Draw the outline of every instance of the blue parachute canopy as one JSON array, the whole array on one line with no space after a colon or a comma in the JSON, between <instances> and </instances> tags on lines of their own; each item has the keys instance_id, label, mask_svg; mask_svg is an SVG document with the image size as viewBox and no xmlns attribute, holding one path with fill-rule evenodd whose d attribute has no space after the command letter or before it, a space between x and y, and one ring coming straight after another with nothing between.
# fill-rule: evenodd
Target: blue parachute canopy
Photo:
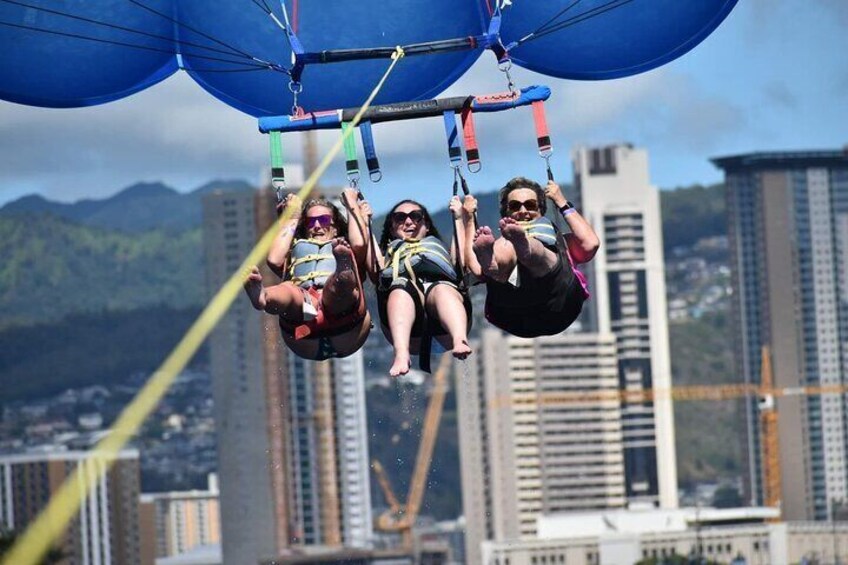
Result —
<instances>
[{"instance_id":1,"label":"blue parachute canopy","mask_svg":"<svg viewBox=\"0 0 848 565\"><path fill-rule=\"evenodd\" d=\"M738 0L546 0L542 1L515 0L505 12L501 29L501 40L509 50L511 60L521 66L540 73L561 78L585 80L613 79L645 72L671 61L691 50L711 33L731 11Z\"/></svg>"},{"instance_id":2,"label":"blue parachute canopy","mask_svg":"<svg viewBox=\"0 0 848 565\"><path fill-rule=\"evenodd\" d=\"M210 93L235 108L255 116L289 115L294 101L290 86L292 75L300 77L299 107L314 111L360 106L387 67L387 59L358 58L339 62L336 56L325 58L324 54L401 46L426 56L406 56L375 100L379 105L434 97L464 73L487 46L501 57L505 46L514 62L547 75L579 79L607 79L644 72L682 55L706 37L728 14L737 0L515 0L500 13L493 0L324 0L320 1L269 0L0 0L0 98L18 103L51 107L87 106L119 99L159 82L181 68Z\"/></svg>"},{"instance_id":3,"label":"blue parachute canopy","mask_svg":"<svg viewBox=\"0 0 848 565\"><path fill-rule=\"evenodd\" d=\"M2 0L0 4L0 98L22 104L51 107L78 107L105 103L133 94L166 78L178 69L174 53L174 28L173 23L126 0L69 1L31 0L14 1ZM144 0L151 10L170 11L171 0Z\"/></svg>"}]
</instances>

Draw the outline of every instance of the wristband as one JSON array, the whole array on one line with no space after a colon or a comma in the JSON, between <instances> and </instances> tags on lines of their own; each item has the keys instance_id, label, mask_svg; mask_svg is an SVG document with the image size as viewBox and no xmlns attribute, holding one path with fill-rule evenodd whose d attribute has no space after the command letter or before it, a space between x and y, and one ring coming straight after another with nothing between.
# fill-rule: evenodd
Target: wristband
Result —
<instances>
[{"instance_id":1,"label":"wristband","mask_svg":"<svg viewBox=\"0 0 848 565\"><path fill-rule=\"evenodd\" d=\"M569 209L573 209L573 204L567 200L566 199L566 203L562 206L557 209L562 213L566 213L564 212Z\"/></svg>"},{"instance_id":2,"label":"wristband","mask_svg":"<svg viewBox=\"0 0 848 565\"><path fill-rule=\"evenodd\" d=\"M564 207L559 209L561 213L564 218L571 214L576 213L576 209L572 207Z\"/></svg>"}]
</instances>

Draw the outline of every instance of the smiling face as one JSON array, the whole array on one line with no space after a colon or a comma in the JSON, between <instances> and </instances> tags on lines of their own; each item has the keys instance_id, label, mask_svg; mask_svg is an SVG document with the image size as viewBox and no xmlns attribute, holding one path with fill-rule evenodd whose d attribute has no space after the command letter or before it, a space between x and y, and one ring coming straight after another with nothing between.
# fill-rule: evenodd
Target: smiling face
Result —
<instances>
[{"instance_id":1,"label":"smiling face","mask_svg":"<svg viewBox=\"0 0 848 565\"><path fill-rule=\"evenodd\" d=\"M413 203L402 203L391 213L392 231L393 235L397 238L404 239L421 239L426 236L428 232L422 208L418 205Z\"/></svg>"},{"instance_id":2,"label":"smiling face","mask_svg":"<svg viewBox=\"0 0 848 565\"><path fill-rule=\"evenodd\" d=\"M319 205L309 207L303 219L307 235L310 239L314 239L318 241L328 241L336 237L338 232L333 220L334 216L332 210L325 206Z\"/></svg>"},{"instance_id":3,"label":"smiling face","mask_svg":"<svg viewBox=\"0 0 848 565\"><path fill-rule=\"evenodd\" d=\"M510 217L517 221L531 221L540 217L539 204L536 192L529 188L518 188L509 192L507 199L507 211Z\"/></svg>"}]
</instances>

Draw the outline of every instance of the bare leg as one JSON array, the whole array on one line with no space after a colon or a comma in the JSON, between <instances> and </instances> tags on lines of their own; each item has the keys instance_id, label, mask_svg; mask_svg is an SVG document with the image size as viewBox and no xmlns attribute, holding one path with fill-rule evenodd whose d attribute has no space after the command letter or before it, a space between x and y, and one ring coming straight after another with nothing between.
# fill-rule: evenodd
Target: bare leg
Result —
<instances>
[{"instance_id":1,"label":"bare leg","mask_svg":"<svg viewBox=\"0 0 848 565\"><path fill-rule=\"evenodd\" d=\"M502 282L507 280L517 261L516 255L511 243L503 239L495 240L491 228L484 226L477 230L472 247L484 274L491 279Z\"/></svg>"},{"instance_id":2,"label":"bare leg","mask_svg":"<svg viewBox=\"0 0 848 565\"><path fill-rule=\"evenodd\" d=\"M557 263L557 256L536 239L528 237L521 225L511 218L502 218L499 223L504 238L511 243L515 251L518 262L525 266L534 277L540 277L552 271Z\"/></svg>"},{"instance_id":3,"label":"bare leg","mask_svg":"<svg viewBox=\"0 0 848 565\"><path fill-rule=\"evenodd\" d=\"M389 374L394 377L406 374L410 371L411 361L409 347L410 337L415 318L415 303L412 297L405 291L401 289L396 289L389 292L387 306L388 320L394 351L394 360Z\"/></svg>"},{"instance_id":4,"label":"bare leg","mask_svg":"<svg viewBox=\"0 0 848 565\"><path fill-rule=\"evenodd\" d=\"M324 287L321 301L326 312L338 315L351 311L359 302L360 294L359 281L355 270L353 253L348 243L343 238L336 238L333 243L333 251L336 261L336 270L328 279Z\"/></svg>"},{"instance_id":5,"label":"bare leg","mask_svg":"<svg viewBox=\"0 0 848 565\"><path fill-rule=\"evenodd\" d=\"M428 294L426 307L430 316L435 316L451 337L453 356L459 359L464 359L473 352L468 343L467 334L468 321L462 297L456 289L446 284L437 284Z\"/></svg>"},{"instance_id":6,"label":"bare leg","mask_svg":"<svg viewBox=\"0 0 848 565\"><path fill-rule=\"evenodd\" d=\"M303 295L301 289L290 283L283 283L269 287L262 287L262 277L257 267L254 267L243 285L254 307L259 310L263 310L270 314L278 315L291 322L296 323L302 321Z\"/></svg>"}]
</instances>

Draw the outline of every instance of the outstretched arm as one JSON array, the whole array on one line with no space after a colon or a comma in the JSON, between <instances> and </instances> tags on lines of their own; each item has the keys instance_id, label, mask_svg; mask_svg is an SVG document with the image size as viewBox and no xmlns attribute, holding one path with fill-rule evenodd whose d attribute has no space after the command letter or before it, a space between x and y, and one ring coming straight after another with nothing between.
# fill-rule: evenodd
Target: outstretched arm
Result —
<instances>
[{"instance_id":1,"label":"outstretched arm","mask_svg":"<svg viewBox=\"0 0 848 565\"><path fill-rule=\"evenodd\" d=\"M477 199L470 195L466 195L463 202L462 209L462 218L465 236L463 244L465 255L465 267L476 277L482 277L483 274L481 266L473 250L473 245L476 229L474 224L474 220L477 209Z\"/></svg>"},{"instance_id":2,"label":"outstretched arm","mask_svg":"<svg viewBox=\"0 0 848 565\"><path fill-rule=\"evenodd\" d=\"M562 214L571 231L566 237L568 251L575 263L585 263L589 261L595 256L600 244L599 238L590 224L577 210L570 206L557 183L553 181L549 181L545 189L546 195L558 209L556 213Z\"/></svg>"},{"instance_id":3,"label":"outstretched arm","mask_svg":"<svg viewBox=\"0 0 848 565\"><path fill-rule=\"evenodd\" d=\"M382 254L379 248L379 243L376 237L372 232L370 228L373 215L373 211L370 205L367 201L360 202L360 209L367 231L367 237L368 245L366 246L365 267L370 280L376 285L379 279L379 272L383 269L384 261Z\"/></svg>"},{"instance_id":4,"label":"outstretched arm","mask_svg":"<svg viewBox=\"0 0 848 565\"><path fill-rule=\"evenodd\" d=\"M463 213L462 202L458 196L453 196L450 201L448 207L452 217L456 236L451 243L451 254L455 261L457 257L460 266L464 271L466 264L466 232L463 220Z\"/></svg>"},{"instance_id":5,"label":"outstretched arm","mask_svg":"<svg viewBox=\"0 0 848 565\"><path fill-rule=\"evenodd\" d=\"M279 228L279 232L277 236L270 247L266 262L270 269L282 279L284 276L286 266L297 226L299 222L302 211L302 202L295 194L290 194L279 207L281 216L285 209L291 209L290 217L285 221L278 221Z\"/></svg>"},{"instance_id":6,"label":"outstretched arm","mask_svg":"<svg viewBox=\"0 0 848 565\"><path fill-rule=\"evenodd\" d=\"M348 212L348 218L347 239L354 253L361 275L365 269L368 252L368 241L369 235L368 224L368 220L362 212L361 204L358 199L360 194L355 190L351 188L347 188L342 191L341 200Z\"/></svg>"}]
</instances>

